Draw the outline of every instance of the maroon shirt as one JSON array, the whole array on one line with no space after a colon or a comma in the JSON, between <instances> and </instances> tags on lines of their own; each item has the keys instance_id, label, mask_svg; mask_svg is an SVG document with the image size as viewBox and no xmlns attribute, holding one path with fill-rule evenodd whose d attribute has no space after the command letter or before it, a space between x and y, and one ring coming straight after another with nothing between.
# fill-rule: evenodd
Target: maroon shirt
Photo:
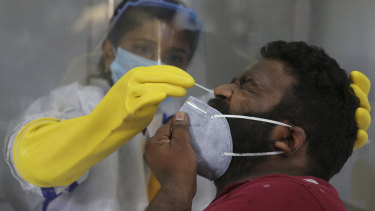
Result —
<instances>
[{"instance_id":1,"label":"maroon shirt","mask_svg":"<svg viewBox=\"0 0 375 211\"><path fill-rule=\"evenodd\" d=\"M319 211L323 210L328 211L338 211L347 210L334 187L325 181L314 177L279 175L271 175L254 179L250 179L243 182L230 184L223 189L209 206L204 210L207 211L250 210L257 211L279 211L283 210L288 211Z\"/></svg>"}]
</instances>

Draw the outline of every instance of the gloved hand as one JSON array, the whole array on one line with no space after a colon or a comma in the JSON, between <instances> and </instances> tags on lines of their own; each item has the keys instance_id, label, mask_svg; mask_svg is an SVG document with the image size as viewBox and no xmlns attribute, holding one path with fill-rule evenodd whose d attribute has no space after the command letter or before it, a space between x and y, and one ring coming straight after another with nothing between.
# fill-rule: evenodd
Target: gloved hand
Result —
<instances>
[{"instance_id":1,"label":"gloved hand","mask_svg":"<svg viewBox=\"0 0 375 211\"><path fill-rule=\"evenodd\" d=\"M351 85L356 95L360 101L360 107L358 107L355 113L355 119L357 123L358 129L357 138L354 145L354 149L360 148L366 143L368 139L368 135L366 131L369 127L371 123L371 117L370 115L371 107L368 100L368 96L371 84L369 79L362 73L358 71L354 71L350 73L350 79L353 83Z\"/></svg>"},{"instance_id":2,"label":"gloved hand","mask_svg":"<svg viewBox=\"0 0 375 211\"><path fill-rule=\"evenodd\" d=\"M39 187L66 186L74 182L92 166L108 156L145 128L151 121L159 105L167 96L180 97L186 94L185 88L192 87L195 83L193 78L186 72L176 67L164 65L141 67L133 69L123 76L109 91L100 103L89 115L62 121L50 118L38 119L27 124L18 134L14 143L13 156L15 165L20 175L27 181Z\"/></svg>"}]
</instances>

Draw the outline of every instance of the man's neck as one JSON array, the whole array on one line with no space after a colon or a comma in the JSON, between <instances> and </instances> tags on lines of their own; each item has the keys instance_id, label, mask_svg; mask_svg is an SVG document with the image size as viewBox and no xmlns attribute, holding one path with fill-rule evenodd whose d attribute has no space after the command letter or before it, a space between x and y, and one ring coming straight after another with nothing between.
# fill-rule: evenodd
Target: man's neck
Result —
<instances>
[{"instance_id":1,"label":"man's neck","mask_svg":"<svg viewBox=\"0 0 375 211\"><path fill-rule=\"evenodd\" d=\"M276 169L269 166L267 169L261 167L264 166L268 166L266 165L262 165L258 167L256 167L247 174L236 176L238 175L233 176L233 174L229 171L226 173L221 177L215 180L214 183L217 189L217 194L218 194L228 185L232 183L236 183L244 181L249 179L253 179L265 176L271 175L282 174L294 176L307 176L306 172L300 170L296 168L295 169L291 168L285 169L278 169L270 171L269 169Z\"/></svg>"}]
</instances>

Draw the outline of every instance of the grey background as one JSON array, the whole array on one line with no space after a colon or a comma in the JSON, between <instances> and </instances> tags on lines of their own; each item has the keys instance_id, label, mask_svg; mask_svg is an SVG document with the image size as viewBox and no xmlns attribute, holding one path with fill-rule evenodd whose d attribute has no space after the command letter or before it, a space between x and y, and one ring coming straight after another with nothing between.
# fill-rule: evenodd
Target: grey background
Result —
<instances>
[{"instance_id":1,"label":"grey background","mask_svg":"<svg viewBox=\"0 0 375 211\"><path fill-rule=\"evenodd\" d=\"M375 1L366 0L199 0L186 0L187 4L196 10L204 25L205 29L196 57L190 69L193 76L202 84L211 88L231 80L234 75L244 70L256 61L258 49L266 42L279 39L288 40L303 40L322 47L347 70L361 70L375 83L375 74L373 68L375 64ZM8 123L37 98L46 94L52 89L58 86L71 59L97 48L106 29L108 4L106 0L77 1L73 0L56 1L36 0L0 0L0 9L0 137L3 141ZM354 152L342 171L331 181L350 210L375 210L375 200L372 199L375 194L375 166L374 125L369 128L369 144ZM11 210L4 193L6 186L0 186L0 210ZM372 88L369 99L374 107L375 94ZM195 95L204 94L199 90L193 89L191 93ZM2 164L1 172L6 170Z\"/></svg>"}]
</instances>

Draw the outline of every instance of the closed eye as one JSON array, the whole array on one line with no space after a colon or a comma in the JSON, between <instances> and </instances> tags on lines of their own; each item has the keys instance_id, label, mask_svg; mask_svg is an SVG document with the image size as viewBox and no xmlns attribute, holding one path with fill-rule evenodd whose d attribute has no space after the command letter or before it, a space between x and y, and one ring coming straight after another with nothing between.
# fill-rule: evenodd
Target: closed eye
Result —
<instances>
[{"instance_id":1,"label":"closed eye","mask_svg":"<svg viewBox=\"0 0 375 211\"><path fill-rule=\"evenodd\" d=\"M255 79L249 77L245 75L242 75L238 81L236 78L234 78L232 79L231 84L236 84L239 88L244 89L250 93L253 94L255 93L253 89L258 87L257 83L253 80Z\"/></svg>"},{"instance_id":2,"label":"closed eye","mask_svg":"<svg viewBox=\"0 0 375 211\"><path fill-rule=\"evenodd\" d=\"M249 85L254 87L257 88L258 88L258 85L253 78L248 78L248 77L246 78L241 78L240 82L241 84L242 85L249 84Z\"/></svg>"},{"instance_id":3,"label":"closed eye","mask_svg":"<svg viewBox=\"0 0 375 211\"><path fill-rule=\"evenodd\" d=\"M254 90L258 88L258 86L254 79L248 76L249 75L245 75L241 77L239 81L240 85L239 86L243 89L244 89L250 93L253 94L256 92Z\"/></svg>"}]
</instances>

